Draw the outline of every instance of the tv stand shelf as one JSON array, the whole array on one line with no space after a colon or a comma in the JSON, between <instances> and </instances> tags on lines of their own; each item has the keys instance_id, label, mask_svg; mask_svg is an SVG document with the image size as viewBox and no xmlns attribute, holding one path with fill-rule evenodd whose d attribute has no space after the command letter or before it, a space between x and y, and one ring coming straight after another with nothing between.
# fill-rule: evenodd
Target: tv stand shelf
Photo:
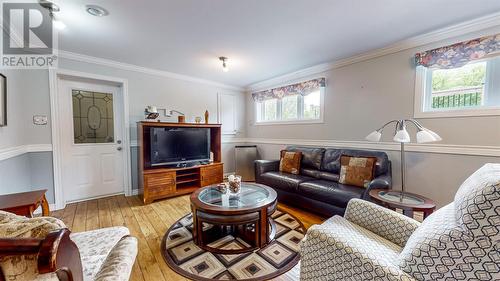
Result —
<instances>
[{"instance_id":1,"label":"tv stand shelf","mask_svg":"<svg viewBox=\"0 0 500 281\"><path fill-rule=\"evenodd\" d=\"M139 152L138 162L139 168L139 193L145 205L155 200L188 194L201 187L222 182L223 180L223 163L221 163L221 124L199 124L177 123L153 122L138 122ZM210 149L214 155L214 162L209 164L175 168L157 167L151 167L149 157L150 129L153 127L174 127L210 128Z\"/></svg>"}]
</instances>

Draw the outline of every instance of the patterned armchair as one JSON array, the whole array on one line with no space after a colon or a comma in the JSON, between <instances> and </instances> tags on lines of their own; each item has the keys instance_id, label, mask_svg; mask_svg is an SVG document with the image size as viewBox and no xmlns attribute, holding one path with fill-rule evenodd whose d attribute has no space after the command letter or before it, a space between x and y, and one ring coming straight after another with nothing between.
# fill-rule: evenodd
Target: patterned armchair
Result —
<instances>
[{"instance_id":1,"label":"patterned armchair","mask_svg":"<svg viewBox=\"0 0 500 281\"><path fill-rule=\"evenodd\" d=\"M301 280L500 280L500 164L486 164L467 179L457 191L454 201L431 215L422 224L412 219L369 202L353 198L349 203L344 217L334 216L322 224L311 227L301 245Z\"/></svg>"},{"instance_id":2,"label":"patterned armchair","mask_svg":"<svg viewBox=\"0 0 500 281\"><path fill-rule=\"evenodd\" d=\"M48 281L58 281L62 280L77 281L82 280L111 281L123 281L128 280L137 254L137 240L129 235L128 229L124 227L114 227L85 232L71 234L62 221L51 217L28 218L0 211L0 280L19 281L29 280Z\"/></svg>"}]
</instances>

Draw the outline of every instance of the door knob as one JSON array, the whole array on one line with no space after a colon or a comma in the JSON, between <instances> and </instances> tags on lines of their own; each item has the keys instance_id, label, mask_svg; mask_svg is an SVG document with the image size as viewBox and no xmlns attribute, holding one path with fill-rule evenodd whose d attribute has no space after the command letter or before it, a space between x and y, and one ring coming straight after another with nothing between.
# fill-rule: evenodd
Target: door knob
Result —
<instances>
[{"instance_id":1,"label":"door knob","mask_svg":"<svg viewBox=\"0 0 500 281\"><path fill-rule=\"evenodd\" d=\"M117 150L120 151L122 150L122 147L117 147Z\"/></svg>"},{"instance_id":2,"label":"door knob","mask_svg":"<svg viewBox=\"0 0 500 281\"><path fill-rule=\"evenodd\" d=\"M123 142L121 140L117 140L117 144L121 144Z\"/></svg>"}]
</instances>

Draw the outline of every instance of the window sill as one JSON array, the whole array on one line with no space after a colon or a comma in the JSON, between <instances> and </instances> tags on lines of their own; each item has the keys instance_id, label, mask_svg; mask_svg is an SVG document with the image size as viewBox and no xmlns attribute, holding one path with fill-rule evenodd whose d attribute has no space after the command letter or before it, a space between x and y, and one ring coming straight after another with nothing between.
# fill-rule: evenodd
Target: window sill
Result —
<instances>
[{"instance_id":1,"label":"window sill","mask_svg":"<svg viewBox=\"0 0 500 281\"><path fill-rule=\"evenodd\" d=\"M281 121L271 121L255 122L254 125L258 126L277 125L298 125L317 124L321 124L325 122L321 119L316 119L314 120L301 120Z\"/></svg>"},{"instance_id":2,"label":"window sill","mask_svg":"<svg viewBox=\"0 0 500 281\"><path fill-rule=\"evenodd\" d=\"M500 116L500 107L491 107L489 108L465 109L455 109L435 111L423 111L414 113L414 118L445 118L464 117L468 117L491 116Z\"/></svg>"}]
</instances>

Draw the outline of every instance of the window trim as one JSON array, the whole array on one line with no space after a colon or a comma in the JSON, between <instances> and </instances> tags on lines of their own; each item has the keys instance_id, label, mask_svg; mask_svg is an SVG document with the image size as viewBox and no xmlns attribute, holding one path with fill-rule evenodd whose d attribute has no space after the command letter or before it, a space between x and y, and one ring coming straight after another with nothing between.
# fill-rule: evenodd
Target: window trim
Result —
<instances>
[{"instance_id":1,"label":"window trim","mask_svg":"<svg viewBox=\"0 0 500 281\"><path fill-rule=\"evenodd\" d=\"M258 121L259 117L259 111L258 107L264 103L260 103L254 102L254 125L258 126L277 125L285 125L308 124L319 124L324 123L324 105L325 87L320 87L320 114L319 118L315 119L294 119L278 120L262 121ZM298 99L298 107L303 113L303 99ZM281 103L277 103L277 114L279 114L281 107ZM299 116L303 114L302 112Z\"/></svg>"},{"instance_id":2,"label":"window trim","mask_svg":"<svg viewBox=\"0 0 500 281\"><path fill-rule=\"evenodd\" d=\"M415 91L414 96L414 118L444 118L463 117L486 116L496 116L500 115L500 106L486 106L464 109L441 109L438 111L425 111L426 103L426 93L429 89L431 85L431 82L428 77L428 69L425 67L420 65L416 67Z\"/></svg>"}]
</instances>

